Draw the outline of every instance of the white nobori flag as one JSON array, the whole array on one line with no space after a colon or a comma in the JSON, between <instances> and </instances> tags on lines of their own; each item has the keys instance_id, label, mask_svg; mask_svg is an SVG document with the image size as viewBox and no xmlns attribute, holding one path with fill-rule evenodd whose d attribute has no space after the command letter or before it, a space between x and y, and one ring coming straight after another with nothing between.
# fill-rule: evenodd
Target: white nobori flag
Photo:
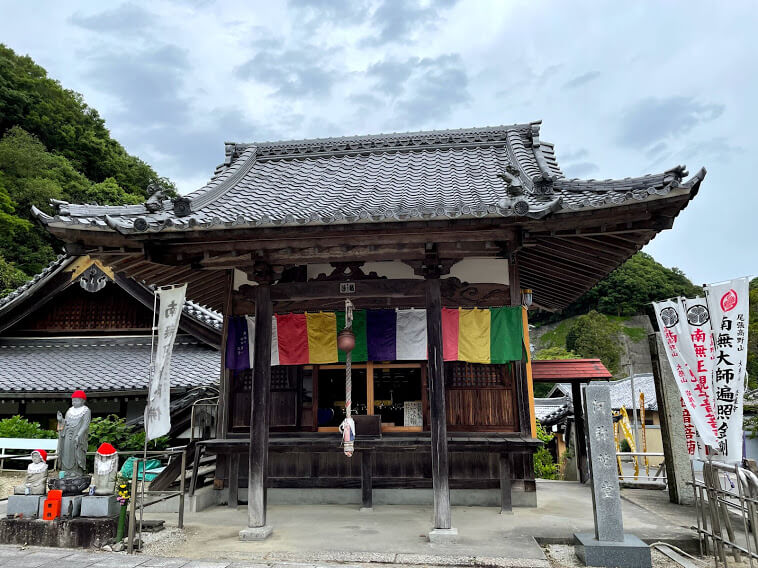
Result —
<instances>
[{"instance_id":1,"label":"white nobori flag","mask_svg":"<svg viewBox=\"0 0 758 568\"><path fill-rule=\"evenodd\" d=\"M173 347L184 303L187 285L155 290L159 305L158 309L157 344L153 368L150 380L147 405L145 411L145 419L146 441L151 440L167 434L171 428L170 411L170 364Z\"/></svg>"},{"instance_id":2,"label":"white nobori flag","mask_svg":"<svg viewBox=\"0 0 758 568\"><path fill-rule=\"evenodd\" d=\"M716 420L712 396L711 378L703 366L706 362L707 357L697 358L696 352L686 313L685 301L683 297L680 301L667 300L653 304L658 323L663 339L667 356L682 398L682 403L702 440L707 446L717 447ZM704 340L705 349L710 345ZM699 328L704 335L708 333Z\"/></svg>"},{"instance_id":3,"label":"white nobori flag","mask_svg":"<svg viewBox=\"0 0 758 568\"><path fill-rule=\"evenodd\" d=\"M718 448L721 460L731 463L736 463L742 460L743 440L743 399L745 390L748 335L749 284L747 278L738 278L727 282L705 286L706 297L712 321L713 338L715 350L713 383L718 439Z\"/></svg>"}]
</instances>

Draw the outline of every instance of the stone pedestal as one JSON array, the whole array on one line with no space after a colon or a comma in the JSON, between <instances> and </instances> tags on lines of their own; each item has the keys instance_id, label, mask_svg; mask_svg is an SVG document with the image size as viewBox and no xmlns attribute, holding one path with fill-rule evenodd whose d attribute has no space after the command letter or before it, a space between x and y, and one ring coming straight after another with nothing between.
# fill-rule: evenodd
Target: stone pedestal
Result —
<instances>
[{"instance_id":1,"label":"stone pedestal","mask_svg":"<svg viewBox=\"0 0 758 568\"><path fill-rule=\"evenodd\" d=\"M41 515L41 503L46 497L42 495L10 495L8 499L6 514L10 517L21 515L25 518L35 518Z\"/></svg>"},{"instance_id":2,"label":"stone pedestal","mask_svg":"<svg viewBox=\"0 0 758 568\"><path fill-rule=\"evenodd\" d=\"M442 529L435 528L429 532L428 537L431 544L452 544L456 543L458 536L458 531L456 528Z\"/></svg>"},{"instance_id":3,"label":"stone pedestal","mask_svg":"<svg viewBox=\"0 0 758 568\"><path fill-rule=\"evenodd\" d=\"M113 517L118 515L120 510L120 505L115 495L107 495L105 496L83 496L81 500L81 506L80 517Z\"/></svg>"},{"instance_id":4,"label":"stone pedestal","mask_svg":"<svg viewBox=\"0 0 758 568\"><path fill-rule=\"evenodd\" d=\"M624 534L624 540L620 542L598 541L592 533L574 534L575 552L581 561L588 566L612 567L617 568L652 568L650 548L636 536L629 534Z\"/></svg>"},{"instance_id":5,"label":"stone pedestal","mask_svg":"<svg viewBox=\"0 0 758 568\"><path fill-rule=\"evenodd\" d=\"M76 496L66 496L62 497L61 510L61 517L66 517L69 513L69 506L72 505L71 517L76 517L80 516L82 502L83 496L80 495ZM39 518L42 518L43 514L43 508L44 498L39 503Z\"/></svg>"},{"instance_id":6,"label":"stone pedestal","mask_svg":"<svg viewBox=\"0 0 758 568\"><path fill-rule=\"evenodd\" d=\"M249 527L244 529L239 532L239 541L262 541L269 537L273 531L273 527L270 525L265 525L261 527Z\"/></svg>"}]
</instances>

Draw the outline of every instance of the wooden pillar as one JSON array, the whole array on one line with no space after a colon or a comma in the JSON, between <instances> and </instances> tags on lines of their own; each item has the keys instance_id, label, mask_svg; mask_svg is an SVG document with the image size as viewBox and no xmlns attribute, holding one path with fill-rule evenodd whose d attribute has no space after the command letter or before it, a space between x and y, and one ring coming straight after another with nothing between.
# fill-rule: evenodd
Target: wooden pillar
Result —
<instances>
[{"instance_id":1,"label":"wooden pillar","mask_svg":"<svg viewBox=\"0 0 758 568\"><path fill-rule=\"evenodd\" d=\"M426 294L428 361L427 375L429 394L432 470L434 501L434 529L451 529L450 495L448 473L448 457L446 422L442 329L441 294L439 277L426 277Z\"/></svg>"},{"instance_id":2,"label":"wooden pillar","mask_svg":"<svg viewBox=\"0 0 758 568\"><path fill-rule=\"evenodd\" d=\"M576 456L579 479L580 483L586 483L589 479L589 466L587 456L587 448L582 397L581 387L581 383L575 381L571 383L574 414L574 419L576 446Z\"/></svg>"},{"instance_id":3,"label":"wooden pillar","mask_svg":"<svg viewBox=\"0 0 758 568\"><path fill-rule=\"evenodd\" d=\"M517 400L517 406L519 422L519 429L522 435L532 437L529 394L529 387L527 381L526 364L522 361L517 361L514 365ZM512 306L522 306L521 293L517 257L516 252L509 255L508 261L510 302Z\"/></svg>"},{"instance_id":4,"label":"wooden pillar","mask_svg":"<svg viewBox=\"0 0 758 568\"><path fill-rule=\"evenodd\" d=\"M362 505L361 510L370 511L373 509L373 467L372 460L373 452L368 450L361 451L361 477Z\"/></svg>"},{"instance_id":5,"label":"wooden pillar","mask_svg":"<svg viewBox=\"0 0 758 568\"><path fill-rule=\"evenodd\" d=\"M507 513L512 512L512 469L511 465L512 455L509 451L508 453L504 453L499 455L500 475L501 505L501 513Z\"/></svg>"},{"instance_id":6,"label":"wooden pillar","mask_svg":"<svg viewBox=\"0 0 758 568\"><path fill-rule=\"evenodd\" d=\"M272 529L266 525L266 485L268 454L271 363L272 317L270 282L259 280L255 292L255 329L253 377L251 405L249 467L248 486L248 524L249 530L240 532L240 539L245 540L260 540L270 535Z\"/></svg>"},{"instance_id":7,"label":"wooden pillar","mask_svg":"<svg viewBox=\"0 0 758 568\"><path fill-rule=\"evenodd\" d=\"M221 361L218 404L217 410L216 429L216 437L221 439L226 438L228 431L230 411L230 373L225 367L226 345L228 330L228 323L232 313L232 299L233 293L234 271L229 269L225 285L225 291L223 312L222 337L220 349L221 353Z\"/></svg>"},{"instance_id":8,"label":"wooden pillar","mask_svg":"<svg viewBox=\"0 0 758 568\"><path fill-rule=\"evenodd\" d=\"M236 509L238 505L239 475L240 459L240 454L236 452L233 452L228 455L227 465L228 463L228 507ZM217 462L221 460L218 457Z\"/></svg>"}]
</instances>

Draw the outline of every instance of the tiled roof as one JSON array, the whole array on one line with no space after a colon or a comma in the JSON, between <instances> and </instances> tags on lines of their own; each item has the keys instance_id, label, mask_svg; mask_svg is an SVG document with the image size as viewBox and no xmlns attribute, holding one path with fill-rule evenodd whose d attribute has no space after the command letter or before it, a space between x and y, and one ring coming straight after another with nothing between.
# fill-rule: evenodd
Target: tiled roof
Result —
<instances>
[{"instance_id":1,"label":"tiled roof","mask_svg":"<svg viewBox=\"0 0 758 568\"><path fill-rule=\"evenodd\" d=\"M634 403L639 408L639 395L641 391L645 396L645 408L654 411L658 410L654 379L652 374L636 374L634 377L634 390L635 394ZM632 407L632 401L631 378L627 378L609 382L612 408L618 409L623 405L627 409L631 411Z\"/></svg>"},{"instance_id":2,"label":"tiled roof","mask_svg":"<svg viewBox=\"0 0 758 568\"><path fill-rule=\"evenodd\" d=\"M557 422L567 415L572 415L574 411L572 401L570 396L565 396L554 398L534 398L535 415L537 420L546 427Z\"/></svg>"},{"instance_id":3,"label":"tiled roof","mask_svg":"<svg viewBox=\"0 0 758 568\"><path fill-rule=\"evenodd\" d=\"M535 381L559 382L573 379L577 380L604 379L608 379L612 378L612 374L608 371L599 359L567 359L563 360L532 360L532 376Z\"/></svg>"},{"instance_id":4,"label":"tiled roof","mask_svg":"<svg viewBox=\"0 0 758 568\"><path fill-rule=\"evenodd\" d=\"M60 255L38 274L15 290L0 299L0 315L17 303L33 295L35 291L51 278L76 260L76 256ZM223 315L216 311L187 299L183 308L185 314L217 330L221 331L223 323ZM152 292L155 287L150 287Z\"/></svg>"},{"instance_id":5,"label":"tiled roof","mask_svg":"<svg viewBox=\"0 0 758 568\"><path fill-rule=\"evenodd\" d=\"M645 395L645 408L654 411L658 409L657 404L656 391L652 374L636 374L634 377L635 405L639 405L639 395L642 391ZM628 377L623 379L608 382L610 389L611 404L613 409L619 409L622 405L631 411L632 405L631 379ZM571 385L567 384L556 384L549 394L552 395L559 391L564 396L556 396L554 400L559 400L565 396L572 397Z\"/></svg>"},{"instance_id":6,"label":"tiled roof","mask_svg":"<svg viewBox=\"0 0 758 568\"><path fill-rule=\"evenodd\" d=\"M125 337L22 339L0 340L0 392L70 392L77 389L96 391L147 390L151 343L150 336ZM181 335L176 338L171 364L171 388L185 388L217 384L220 366L220 353L190 337Z\"/></svg>"},{"instance_id":7,"label":"tiled roof","mask_svg":"<svg viewBox=\"0 0 758 568\"><path fill-rule=\"evenodd\" d=\"M36 289L44 284L47 280L74 261L76 257L64 255L60 255L39 273L16 289L1 298L0 299L0 312L13 303L32 294Z\"/></svg>"},{"instance_id":8,"label":"tiled roof","mask_svg":"<svg viewBox=\"0 0 758 568\"><path fill-rule=\"evenodd\" d=\"M43 223L53 226L75 226L81 230L117 231L124 233L277 226L361 223L508 216L539 218L557 212L598 208L657 198L681 187L686 193L704 178L704 169L685 183L686 171L682 165L660 174L617 180L566 180L556 162L553 145L539 140L539 122L509 126L253 144L226 144L226 158L207 185L183 198L119 207L70 204L56 201L57 214L51 217L35 209L34 213Z\"/></svg>"}]
</instances>

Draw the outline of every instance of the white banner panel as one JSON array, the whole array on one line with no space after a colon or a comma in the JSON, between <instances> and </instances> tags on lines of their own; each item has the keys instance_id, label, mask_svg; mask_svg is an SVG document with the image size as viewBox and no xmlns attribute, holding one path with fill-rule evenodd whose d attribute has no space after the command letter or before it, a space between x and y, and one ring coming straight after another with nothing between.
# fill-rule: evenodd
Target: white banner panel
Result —
<instances>
[{"instance_id":1,"label":"white banner panel","mask_svg":"<svg viewBox=\"0 0 758 568\"><path fill-rule=\"evenodd\" d=\"M707 374L703 373L698 374L698 364L683 303L670 300L653 303L655 314L662 334L667 356L681 395L683 404L689 413L690 419L705 444L713 447L717 446L716 419L710 395L710 380Z\"/></svg>"},{"instance_id":2,"label":"white banner panel","mask_svg":"<svg viewBox=\"0 0 758 568\"><path fill-rule=\"evenodd\" d=\"M715 349L714 372L713 383L714 387L719 453L723 455L723 460L730 463L740 462L743 456L743 398L745 389L748 329L749 287L748 278L739 278L727 282L705 286L708 307L712 318L713 338Z\"/></svg>"},{"instance_id":3,"label":"white banner panel","mask_svg":"<svg viewBox=\"0 0 758 568\"><path fill-rule=\"evenodd\" d=\"M156 290L156 295L159 303L158 312L158 328L157 345L152 373L148 391L148 401L145 410L145 420L146 440L151 440L167 434L171 428L170 405L170 364L173 347L185 299L187 284L176 287Z\"/></svg>"}]
</instances>

